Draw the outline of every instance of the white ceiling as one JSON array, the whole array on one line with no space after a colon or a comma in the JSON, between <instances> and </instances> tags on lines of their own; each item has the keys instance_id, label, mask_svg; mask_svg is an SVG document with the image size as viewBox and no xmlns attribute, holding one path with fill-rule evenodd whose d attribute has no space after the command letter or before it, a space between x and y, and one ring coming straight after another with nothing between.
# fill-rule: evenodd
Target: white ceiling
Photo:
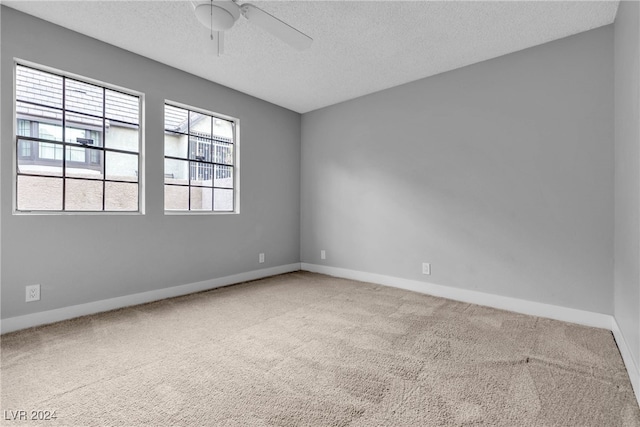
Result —
<instances>
[{"instance_id":1,"label":"white ceiling","mask_svg":"<svg viewBox=\"0 0 640 427\"><path fill-rule=\"evenodd\" d=\"M209 30L199 24L188 1L94 1L2 1L5 5L188 72L298 112L303 113L357 97L612 23L618 7L618 1L547 2L493 1L251 1L255 4L312 37L315 41L309 50L300 53L242 18L225 35L225 54L219 58L215 53L215 44L209 40Z\"/></svg>"}]
</instances>

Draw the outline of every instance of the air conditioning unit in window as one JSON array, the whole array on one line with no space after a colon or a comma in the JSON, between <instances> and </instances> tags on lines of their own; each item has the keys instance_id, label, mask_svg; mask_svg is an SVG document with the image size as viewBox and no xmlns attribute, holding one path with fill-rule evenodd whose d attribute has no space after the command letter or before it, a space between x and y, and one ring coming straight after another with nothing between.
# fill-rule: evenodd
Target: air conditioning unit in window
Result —
<instances>
[{"instance_id":1,"label":"air conditioning unit in window","mask_svg":"<svg viewBox=\"0 0 640 427\"><path fill-rule=\"evenodd\" d=\"M82 145L93 145L94 142L93 139L85 138L76 138L76 142Z\"/></svg>"}]
</instances>

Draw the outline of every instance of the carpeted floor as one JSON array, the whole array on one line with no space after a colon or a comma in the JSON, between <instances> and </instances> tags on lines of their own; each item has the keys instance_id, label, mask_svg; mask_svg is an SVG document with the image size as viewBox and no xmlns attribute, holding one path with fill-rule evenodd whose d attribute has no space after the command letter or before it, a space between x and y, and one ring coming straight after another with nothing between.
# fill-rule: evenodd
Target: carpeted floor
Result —
<instances>
[{"instance_id":1,"label":"carpeted floor","mask_svg":"<svg viewBox=\"0 0 640 427\"><path fill-rule=\"evenodd\" d=\"M609 331L507 312L385 287L309 273L297 272L216 290L105 313L1 336L2 425L133 426L451 426L475 425L512 426L640 426L640 412L620 355ZM7 421L19 411L55 411L56 420L37 422Z\"/></svg>"}]
</instances>

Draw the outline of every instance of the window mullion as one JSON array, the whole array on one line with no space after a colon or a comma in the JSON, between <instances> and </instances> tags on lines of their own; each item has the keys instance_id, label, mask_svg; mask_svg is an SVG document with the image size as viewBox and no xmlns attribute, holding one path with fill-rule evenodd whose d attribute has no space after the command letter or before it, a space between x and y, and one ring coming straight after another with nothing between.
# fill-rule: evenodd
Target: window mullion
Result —
<instances>
[{"instance_id":1,"label":"window mullion","mask_svg":"<svg viewBox=\"0 0 640 427\"><path fill-rule=\"evenodd\" d=\"M62 79L62 146L62 211L66 211L66 146L66 83L66 79L64 76ZM55 157L55 147L54 149L54 159Z\"/></svg>"},{"instance_id":2,"label":"window mullion","mask_svg":"<svg viewBox=\"0 0 640 427\"><path fill-rule=\"evenodd\" d=\"M102 210L105 211L106 209L106 153L105 149L106 147L106 88L103 87L102 90L103 94L102 99L102 136L101 134L102 144L101 148L102 156ZM98 161L100 158L98 156Z\"/></svg>"},{"instance_id":3,"label":"window mullion","mask_svg":"<svg viewBox=\"0 0 640 427\"><path fill-rule=\"evenodd\" d=\"M191 211L191 171L192 167L191 158L191 148L192 150L191 143L191 110L187 110L187 150L188 182L187 180L188 188L188 210Z\"/></svg>"}]
</instances>

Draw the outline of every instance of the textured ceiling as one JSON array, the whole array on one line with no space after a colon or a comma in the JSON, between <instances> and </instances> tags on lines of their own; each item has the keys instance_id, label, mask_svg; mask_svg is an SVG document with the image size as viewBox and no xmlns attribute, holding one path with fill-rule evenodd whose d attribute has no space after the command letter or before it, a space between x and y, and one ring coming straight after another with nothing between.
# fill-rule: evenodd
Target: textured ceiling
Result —
<instances>
[{"instance_id":1,"label":"textured ceiling","mask_svg":"<svg viewBox=\"0 0 640 427\"><path fill-rule=\"evenodd\" d=\"M225 35L225 54L219 58L215 53L215 44L209 40L209 30L199 24L189 1L2 1L8 6L284 107L302 113L398 85L612 23L618 7L618 1L545 2L505 1L501 2L373 1L253 1L253 3L312 37L315 41L309 50L298 52L242 18Z\"/></svg>"}]
</instances>

